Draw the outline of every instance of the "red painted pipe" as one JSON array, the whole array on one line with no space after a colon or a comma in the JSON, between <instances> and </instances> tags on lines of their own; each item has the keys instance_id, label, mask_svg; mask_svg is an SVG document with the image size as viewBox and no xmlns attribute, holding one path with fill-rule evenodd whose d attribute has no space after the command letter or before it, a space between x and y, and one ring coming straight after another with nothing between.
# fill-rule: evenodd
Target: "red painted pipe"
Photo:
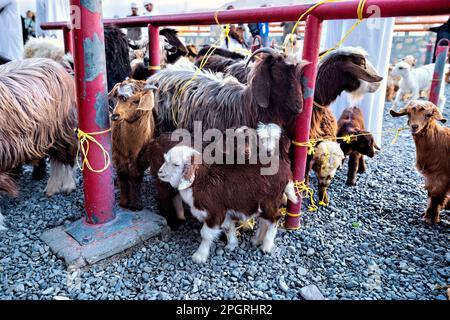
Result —
<instances>
[{"instance_id":1,"label":"red painted pipe","mask_svg":"<svg viewBox=\"0 0 450 320\"><path fill-rule=\"evenodd\" d=\"M157 72L160 68L160 56L159 35L159 27L158 27L151 24L148 25L149 39L149 64L150 74L153 74Z\"/></svg>"},{"instance_id":2,"label":"red painted pipe","mask_svg":"<svg viewBox=\"0 0 450 320\"><path fill-rule=\"evenodd\" d=\"M415 0L367 0L365 7L376 6L381 17L423 16L426 15L440 15L450 13L450 1L446 0L422 0L418 2ZM294 21L312 5L310 4L305 4L301 5L297 5L262 8L240 9L236 10L220 11L218 15L218 19L221 24L245 22L247 23L264 21L269 22ZM113 24L121 27L144 27L151 23L156 26L160 26L207 25L216 24L215 17L216 12L209 12L189 13L153 16L148 17L146 16L117 19L107 19L103 21L107 25ZM359 1L352 1L333 3L326 3L313 10L313 14L321 20L346 19L356 19ZM60 29L68 23L66 22L41 23L41 28L45 30L50 29ZM371 16L373 12L366 9L363 16L367 18Z\"/></svg>"},{"instance_id":3,"label":"red painted pipe","mask_svg":"<svg viewBox=\"0 0 450 320\"><path fill-rule=\"evenodd\" d=\"M86 133L92 133L104 131L110 129L107 96L107 87L105 57L104 32L102 18L101 0L88 1L80 0L70 0L71 5L80 7L81 11L80 22L82 27L73 29L74 40L75 70L78 108L79 128ZM83 173L84 193L85 197L86 223L91 224L103 224L113 219L114 190L111 167L110 165L104 173L95 173L86 168ZM104 168L104 156L99 147L92 142L89 149L88 158L94 170ZM111 134L109 132L94 136L102 145L109 154L111 154Z\"/></svg>"},{"instance_id":4,"label":"red painted pipe","mask_svg":"<svg viewBox=\"0 0 450 320\"><path fill-rule=\"evenodd\" d=\"M441 39L438 44L436 48L436 59L434 72L430 90L429 101L433 102L435 105L439 105L439 98L442 93L440 91L444 76L444 72L446 64L447 56L448 56L449 48L450 41L446 39Z\"/></svg>"},{"instance_id":5,"label":"red painted pipe","mask_svg":"<svg viewBox=\"0 0 450 320\"><path fill-rule=\"evenodd\" d=\"M304 92L304 110L296 119L296 125L295 141L303 143L309 141L315 86L319 56L322 21L314 16L309 15L307 19L304 42L303 57L304 60L311 62L305 69L303 78ZM305 180L305 172L307 157L307 147L295 147L294 160L294 180L301 182ZM288 213L286 224L286 229L297 229L300 225L300 215L302 204L301 197L298 204L288 203Z\"/></svg>"},{"instance_id":6,"label":"red painted pipe","mask_svg":"<svg viewBox=\"0 0 450 320\"><path fill-rule=\"evenodd\" d=\"M70 27L67 27L63 28L64 41L65 53L71 53L73 56L73 32Z\"/></svg>"},{"instance_id":7,"label":"red painted pipe","mask_svg":"<svg viewBox=\"0 0 450 320\"><path fill-rule=\"evenodd\" d=\"M426 46L426 52L425 61L425 65L427 64L431 64L433 59L434 44L431 42L429 42Z\"/></svg>"}]
</instances>

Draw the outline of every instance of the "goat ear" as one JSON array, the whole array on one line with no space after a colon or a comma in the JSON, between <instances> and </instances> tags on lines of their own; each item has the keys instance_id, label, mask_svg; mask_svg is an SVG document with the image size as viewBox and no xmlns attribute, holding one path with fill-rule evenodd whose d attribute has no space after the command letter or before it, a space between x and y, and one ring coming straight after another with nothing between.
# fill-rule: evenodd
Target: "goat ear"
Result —
<instances>
[{"instance_id":1,"label":"goat ear","mask_svg":"<svg viewBox=\"0 0 450 320\"><path fill-rule=\"evenodd\" d=\"M343 70L350 73L354 74L357 78L368 82L379 82L383 80L384 79L380 76L376 74L371 73L367 70L356 64L350 61L346 61L345 63L344 61L344 66Z\"/></svg>"},{"instance_id":2,"label":"goat ear","mask_svg":"<svg viewBox=\"0 0 450 320\"><path fill-rule=\"evenodd\" d=\"M154 99L154 95L152 91L148 91L141 97L139 105L137 109L140 110L145 111L149 111L149 112L153 110L155 105Z\"/></svg>"},{"instance_id":3,"label":"goat ear","mask_svg":"<svg viewBox=\"0 0 450 320\"><path fill-rule=\"evenodd\" d=\"M252 84L251 84L253 95L258 105L263 108L268 108L270 103L271 83L271 66L273 63L273 56L269 55L261 64L259 67L261 69L257 77L252 78Z\"/></svg>"},{"instance_id":4,"label":"goat ear","mask_svg":"<svg viewBox=\"0 0 450 320\"><path fill-rule=\"evenodd\" d=\"M180 191L185 190L191 187L193 184L195 180L197 170L199 166L196 161L196 157L194 156L193 156L190 163L186 165L185 166L183 172L181 181L178 187L179 192Z\"/></svg>"},{"instance_id":5,"label":"goat ear","mask_svg":"<svg viewBox=\"0 0 450 320\"><path fill-rule=\"evenodd\" d=\"M439 109L435 107L433 111L433 117L438 121L439 121L444 124L447 122L447 119L445 119Z\"/></svg>"},{"instance_id":6,"label":"goat ear","mask_svg":"<svg viewBox=\"0 0 450 320\"><path fill-rule=\"evenodd\" d=\"M398 111L398 112L392 109L390 111L390 115L393 117L399 117L404 116L409 114L409 112L407 108L403 108Z\"/></svg>"}]
</instances>

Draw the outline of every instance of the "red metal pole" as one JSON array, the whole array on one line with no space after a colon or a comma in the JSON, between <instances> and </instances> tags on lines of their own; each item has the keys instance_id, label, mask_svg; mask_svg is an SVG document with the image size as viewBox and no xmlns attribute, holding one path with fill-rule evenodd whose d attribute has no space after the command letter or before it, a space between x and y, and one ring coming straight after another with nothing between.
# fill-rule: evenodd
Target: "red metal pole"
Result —
<instances>
[{"instance_id":1,"label":"red metal pole","mask_svg":"<svg viewBox=\"0 0 450 320\"><path fill-rule=\"evenodd\" d=\"M438 44L436 50L436 56L435 69L433 74L433 78L430 91L429 100L435 104L435 105L439 105L439 98L442 93L440 92L444 76L444 71L445 69L447 56L449 51L449 47L450 41L446 39L441 39ZM442 108L443 110L443 105Z\"/></svg>"},{"instance_id":2,"label":"red metal pole","mask_svg":"<svg viewBox=\"0 0 450 320\"><path fill-rule=\"evenodd\" d=\"M71 29L72 28L66 27L64 29L63 27L64 41L65 53L71 53L73 56L73 33Z\"/></svg>"},{"instance_id":3,"label":"red metal pole","mask_svg":"<svg viewBox=\"0 0 450 320\"><path fill-rule=\"evenodd\" d=\"M149 64L150 74L153 74L160 70L160 56L159 33L159 27L150 24L148 25L149 41Z\"/></svg>"},{"instance_id":4,"label":"red metal pole","mask_svg":"<svg viewBox=\"0 0 450 320\"><path fill-rule=\"evenodd\" d=\"M110 126L108 108L104 37L104 32L102 20L102 0L70 0L71 5L80 7L80 29L74 28L75 77L77 92L79 127L82 131L90 134L109 130ZM86 168L83 173L86 216L85 220L89 224L103 224L114 219L113 207L114 201L114 190L111 167L110 165L103 173L95 173ZM105 160L102 150L94 143L90 143L88 159L94 169L102 169L105 165ZM104 148L111 155L111 133L107 132L93 136Z\"/></svg>"},{"instance_id":5,"label":"red metal pole","mask_svg":"<svg viewBox=\"0 0 450 320\"><path fill-rule=\"evenodd\" d=\"M319 53L320 40L322 21L314 16L310 15L307 19L306 25L303 54L303 59L312 63L305 68L304 77L304 111L296 118L296 128L295 141L303 143L309 141L315 86ZM294 160L294 180L301 182L305 180L305 171L307 159L307 147L295 147ZM301 197L298 204L288 203L288 213L286 224L286 229L298 229L300 226L300 216L302 204Z\"/></svg>"},{"instance_id":6,"label":"red metal pole","mask_svg":"<svg viewBox=\"0 0 450 320\"><path fill-rule=\"evenodd\" d=\"M304 4L300 5L278 6L263 8L240 9L224 11L220 11L218 17L221 24L237 23L247 23L264 21L269 22L292 21L296 21L300 15L310 8L311 4ZM367 0L365 8L376 6L381 17L395 17L414 16L441 15L450 13L450 0L422 0L419 2L416 0ZM105 19L104 22L107 26L113 24L119 27L142 27L146 26L150 23L156 26L212 25L217 23L215 22L216 11L207 12L172 14L152 16L149 17L145 16L117 19ZM350 1L325 3L313 10L312 14L322 20L345 19L354 19L358 18L357 11L359 1L354 0ZM60 29L65 26L68 22L53 22L41 24L41 28L45 30L50 29ZM368 18L373 15L373 11L369 10L364 10L363 18Z\"/></svg>"}]
</instances>

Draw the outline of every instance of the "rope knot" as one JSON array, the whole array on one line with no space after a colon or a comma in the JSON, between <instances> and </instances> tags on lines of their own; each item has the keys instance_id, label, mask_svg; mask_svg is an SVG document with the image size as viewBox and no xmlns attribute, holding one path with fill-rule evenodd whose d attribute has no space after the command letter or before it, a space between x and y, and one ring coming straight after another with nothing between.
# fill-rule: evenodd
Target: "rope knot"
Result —
<instances>
[{"instance_id":1,"label":"rope knot","mask_svg":"<svg viewBox=\"0 0 450 320\"><path fill-rule=\"evenodd\" d=\"M108 151L103 146L94 136L96 136L107 133L111 131L111 128L100 132L87 133L78 128L74 130L77 135L79 143L78 142L77 157L77 163L80 170L84 171L85 167L89 169L91 172L98 173L102 173L106 171L109 167L111 163L111 159ZM99 169L94 169L89 161L88 156L90 149L90 143L94 143L96 145L101 149L104 159L104 164L103 168ZM83 160L82 159L81 165L79 158L80 152L81 152Z\"/></svg>"}]
</instances>

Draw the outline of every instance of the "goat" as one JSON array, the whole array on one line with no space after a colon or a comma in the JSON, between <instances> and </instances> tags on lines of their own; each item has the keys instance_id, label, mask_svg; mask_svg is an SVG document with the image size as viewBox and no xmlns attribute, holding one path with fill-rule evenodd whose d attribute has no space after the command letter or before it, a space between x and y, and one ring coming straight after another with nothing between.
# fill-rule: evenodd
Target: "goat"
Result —
<instances>
[{"instance_id":1,"label":"goat","mask_svg":"<svg viewBox=\"0 0 450 320\"><path fill-rule=\"evenodd\" d=\"M188 50L186 47L178 37L175 29L165 28L160 31L159 41L160 53L160 64L161 68L165 68L169 65L177 64L184 65L192 65L188 58ZM135 61L131 73L131 77L136 80L146 80L150 75L150 70L148 69L149 55L148 49L149 45L148 35L145 35L135 46L130 44L133 49L141 49L143 58Z\"/></svg>"},{"instance_id":2,"label":"goat","mask_svg":"<svg viewBox=\"0 0 450 320\"><path fill-rule=\"evenodd\" d=\"M288 188L292 179L289 162L280 160L280 166L277 174L270 176L260 175L261 165L207 165L201 164L200 153L194 149L184 146L173 147L164 157L165 161L158 173L159 178L178 190L183 201L190 206L191 212L203 225L201 232L202 241L197 251L193 256L193 260L198 263L206 263L211 245L221 232L221 228L225 231L228 241L227 247L231 250L237 246L238 242L236 235L235 220L247 220L258 215L261 224L253 240L254 245L262 244L261 248L265 253L270 253L273 247L277 229L277 222L281 215L279 211L284 193ZM288 195L294 203L299 202L294 192ZM207 194L203 190L208 190Z\"/></svg>"},{"instance_id":3,"label":"goat","mask_svg":"<svg viewBox=\"0 0 450 320\"><path fill-rule=\"evenodd\" d=\"M346 184L352 186L356 185L356 181L357 173L363 174L366 170L366 164L364 156L367 156L373 158L380 149L377 145L373 136L370 132L365 131L365 125L362 111L356 107L352 107L344 110L338 122L338 137L353 136L350 141L341 141L340 146L346 157L349 156L349 165Z\"/></svg>"},{"instance_id":4,"label":"goat","mask_svg":"<svg viewBox=\"0 0 450 320\"><path fill-rule=\"evenodd\" d=\"M69 74L74 75L74 64L72 55L70 53L66 54L65 52L63 43L62 43L56 39L50 38L30 38L25 45L24 48L23 59L38 58L46 58L51 59L61 64L66 70Z\"/></svg>"},{"instance_id":5,"label":"goat","mask_svg":"<svg viewBox=\"0 0 450 320\"><path fill-rule=\"evenodd\" d=\"M299 62L302 60L303 50L303 41L297 38L297 35L288 34L285 38L283 44L283 50L286 56L289 57L295 61Z\"/></svg>"},{"instance_id":6,"label":"goat","mask_svg":"<svg viewBox=\"0 0 450 320\"><path fill-rule=\"evenodd\" d=\"M427 101L413 100L404 108L397 111L391 110L390 114L394 117L408 116L408 124L411 130L416 147L416 165L417 169L425 178L425 188L428 192L428 206L423 217L424 221L428 224L432 225L440 222L440 210L444 208L450 209L450 128L438 125L437 121L445 124L447 120L443 117L437 106L432 103Z\"/></svg>"},{"instance_id":7,"label":"goat","mask_svg":"<svg viewBox=\"0 0 450 320\"><path fill-rule=\"evenodd\" d=\"M190 45L186 45L187 51L188 49L188 54L187 56L189 60L193 63L195 62L197 55L198 57L198 52L196 46L193 44L188 44Z\"/></svg>"},{"instance_id":8,"label":"goat","mask_svg":"<svg viewBox=\"0 0 450 320\"><path fill-rule=\"evenodd\" d=\"M117 102L111 117L112 141L112 151L113 161L116 168L119 181L120 191L120 200L119 205L124 208L134 211L142 210L142 205L140 199L140 189L145 169L140 166L139 156L142 149L149 144L154 134L155 126L153 115L154 101L153 88L147 87L145 81L127 80L117 84L109 94L110 99L114 98Z\"/></svg>"},{"instance_id":9,"label":"goat","mask_svg":"<svg viewBox=\"0 0 450 320\"><path fill-rule=\"evenodd\" d=\"M392 72L395 66L391 65L389 66L387 82L386 97L386 101L392 101L394 98L400 87L401 76L397 76L396 77L392 76ZM400 60L410 64L412 68L413 67L415 66L417 61L415 57L411 55L409 55L405 57ZM402 99L405 97L401 97Z\"/></svg>"},{"instance_id":10,"label":"goat","mask_svg":"<svg viewBox=\"0 0 450 320\"><path fill-rule=\"evenodd\" d=\"M104 31L105 52L106 58L107 79L108 87L108 92L112 91L116 84L122 82L131 75L131 66L129 56L129 52L128 39L121 29L116 26L105 26Z\"/></svg>"},{"instance_id":11,"label":"goat","mask_svg":"<svg viewBox=\"0 0 450 320\"><path fill-rule=\"evenodd\" d=\"M417 68L413 68L410 64L405 61L401 61L396 64L391 74L394 77L401 77L400 86L393 104L393 108L397 107L405 94L411 93L411 100L415 100L419 98L422 91L429 92L434 72L435 64L430 64ZM440 89L439 105L442 109L445 104L444 87L446 82L442 81L442 85ZM448 64L447 69L448 71Z\"/></svg>"},{"instance_id":12,"label":"goat","mask_svg":"<svg viewBox=\"0 0 450 320\"><path fill-rule=\"evenodd\" d=\"M273 124L259 124L256 132L246 127L242 127L235 129L230 128L223 132L221 138L213 141L213 136L209 140L204 137L202 149L204 153L213 143L215 152L220 152L229 165L230 153L233 153L232 163L248 163L252 158L255 149L257 155L264 151L270 157L276 153L280 139L284 145L289 144L289 139L281 134L281 129L277 126ZM140 168L146 168L150 167L150 172L153 177L157 178L157 174L164 162L164 154L174 147L182 145L191 147L194 143L194 140L184 141L180 141L178 137L172 133L164 133L144 146L138 158L140 162ZM159 210L166 218L169 225L172 229L176 229L185 218L184 211L180 197L177 191L168 184L158 179L155 179L156 198L158 203ZM252 142L258 141L259 148L253 148ZM214 156L214 159L224 163L222 158ZM245 145L238 145L241 141ZM235 138L238 144L235 147Z\"/></svg>"},{"instance_id":13,"label":"goat","mask_svg":"<svg viewBox=\"0 0 450 320\"><path fill-rule=\"evenodd\" d=\"M343 47L332 51L323 58L319 63L316 84L314 101L325 108L315 106L313 112L310 137L313 139L324 137L334 134L335 125L329 126L326 120L334 117L328 107L344 91L348 92L355 100L359 100L367 93L372 93L378 90L383 79L376 71L372 64L368 59L368 54L364 49L357 47Z\"/></svg>"},{"instance_id":14,"label":"goat","mask_svg":"<svg viewBox=\"0 0 450 320\"><path fill-rule=\"evenodd\" d=\"M73 78L67 73L61 65L51 60L34 58L23 60L13 61L0 67L0 94L2 98L0 105L0 113L7 116L0 117L0 193L14 196L18 194L18 189L14 180L12 180L8 173L22 164L37 159L42 159L49 154L51 160L51 170L46 189L48 197L61 192L69 193L75 189L75 182L73 178L72 167L74 166L77 141L74 132L76 125L76 114L75 87Z\"/></svg>"},{"instance_id":15,"label":"goat","mask_svg":"<svg viewBox=\"0 0 450 320\"><path fill-rule=\"evenodd\" d=\"M214 128L224 131L229 128L238 127L245 125L251 128L255 128L259 122L268 123L275 123L283 127L303 109L303 96L301 84L301 77L304 64L289 64L285 62L283 57L270 48L263 48L253 54L264 52L269 53L264 59L256 64L252 71L248 85L241 84L233 77L224 78L220 75L207 72L201 73L195 76L195 70L179 69L166 69L149 78L148 82L158 87L156 94L158 122L157 126L161 132L169 132L181 127L193 132L195 121L202 121L203 130Z\"/></svg>"},{"instance_id":16,"label":"goat","mask_svg":"<svg viewBox=\"0 0 450 320\"><path fill-rule=\"evenodd\" d=\"M106 26L104 30L105 53L106 61L108 92L112 90L115 84L124 81L131 73L131 69L129 55L128 41L125 34L117 26ZM35 58L48 58L57 61L63 65L69 73L73 73L73 57L69 54L65 55L64 44L55 39L49 38L31 38L26 44L24 48L24 59Z\"/></svg>"},{"instance_id":17,"label":"goat","mask_svg":"<svg viewBox=\"0 0 450 320\"><path fill-rule=\"evenodd\" d=\"M315 146L315 152L311 161L310 167L314 170L318 181L318 191L319 199L323 201L323 202L327 202L327 190L329 187L336 174L337 170L341 168L342 163L345 158L344 154L340 147L338 143L333 141L325 141Z\"/></svg>"},{"instance_id":18,"label":"goat","mask_svg":"<svg viewBox=\"0 0 450 320\"><path fill-rule=\"evenodd\" d=\"M213 55L220 56L234 60L244 60L245 56L242 54L236 52L221 48L214 48L214 52L213 50L209 45L205 46L198 52L196 61L202 60L203 58L208 52Z\"/></svg>"}]
</instances>

